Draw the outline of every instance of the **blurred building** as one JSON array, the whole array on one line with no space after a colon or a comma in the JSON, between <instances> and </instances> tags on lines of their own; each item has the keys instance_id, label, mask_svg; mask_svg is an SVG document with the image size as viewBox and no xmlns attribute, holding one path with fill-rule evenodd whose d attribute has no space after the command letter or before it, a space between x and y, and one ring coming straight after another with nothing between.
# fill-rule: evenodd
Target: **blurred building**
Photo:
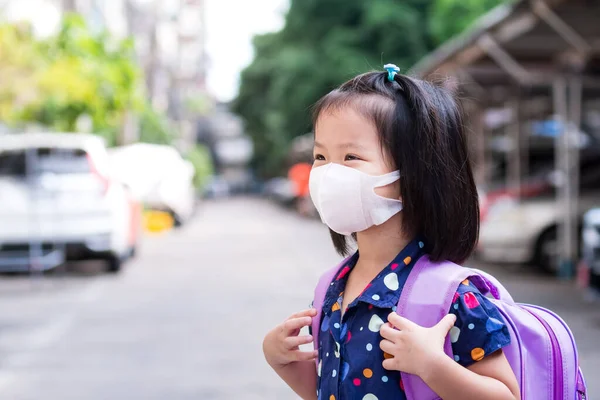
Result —
<instances>
[{"instance_id":1,"label":"blurred building","mask_svg":"<svg viewBox=\"0 0 600 400\"><path fill-rule=\"evenodd\" d=\"M205 145L210 149L215 166L216 173L235 191L244 191L252 185L253 179L251 171L248 167L254 151L252 140L245 134L241 119L229 111L228 103L217 103L214 108L214 112L210 116L200 119L196 126L196 139L198 143Z\"/></svg>"},{"instance_id":2,"label":"blurred building","mask_svg":"<svg viewBox=\"0 0 600 400\"><path fill-rule=\"evenodd\" d=\"M211 108L211 97L206 94L205 79L206 75L205 14L204 0L4 0L0 5L3 17L9 21L25 20L31 23L36 33L41 36L51 35L58 29L61 17L68 12L80 13L92 28L100 31L105 29L118 38L131 37L135 40L136 56L145 73L147 92L150 100L157 110L166 112L179 129L182 148L193 143L195 138L194 123L199 111L197 107L190 107L190 104L198 104L198 98L206 103L204 110ZM136 141L135 121L129 121L125 129L132 130L126 134L128 141Z\"/></svg>"}]
</instances>

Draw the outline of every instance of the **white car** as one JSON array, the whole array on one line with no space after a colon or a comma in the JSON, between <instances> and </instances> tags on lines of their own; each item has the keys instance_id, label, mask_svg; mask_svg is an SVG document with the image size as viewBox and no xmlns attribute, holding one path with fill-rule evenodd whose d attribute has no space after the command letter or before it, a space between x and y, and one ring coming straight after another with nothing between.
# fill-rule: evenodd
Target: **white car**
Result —
<instances>
[{"instance_id":1,"label":"white car","mask_svg":"<svg viewBox=\"0 0 600 400\"><path fill-rule=\"evenodd\" d=\"M502 195L492 199L488 198L482 204L482 219L478 244L476 255L481 259L488 262L505 263L533 263L550 273L556 273L558 268L558 251L557 228L560 224L563 217L562 212L553 193L550 189L544 194L538 194L519 200L509 194ZM587 170L587 176L583 175L582 180L584 186L578 199L578 216L580 221L584 213L594 207L600 206L600 189L597 174L589 174L596 171Z\"/></svg>"},{"instance_id":2,"label":"white car","mask_svg":"<svg viewBox=\"0 0 600 400\"><path fill-rule=\"evenodd\" d=\"M195 171L193 165L182 157L174 147L166 145L138 143L130 145L109 149L109 159L116 178L128 186L137 198L141 200L147 208L169 212L173 217L177 225L181 225L193 215L196 203L196 191L194 187L194 179Z\"/></svg>"},{"instance_id":3,"label":"white car","mask_svg":"<svg viewBox=\"0 0 600 400\"><path fill-rule=\"evenodd\" d=\"M0 136L0 271L18 271L45 270L53 268L67 260L102 259L107 261L107 271L118 272L124 260L135 251L136 237L132 204L125 187L111 180L106 149L102 139L94 135L63 133L41 133L37 134L17 134Z\"/></svg>"}]
</instances>

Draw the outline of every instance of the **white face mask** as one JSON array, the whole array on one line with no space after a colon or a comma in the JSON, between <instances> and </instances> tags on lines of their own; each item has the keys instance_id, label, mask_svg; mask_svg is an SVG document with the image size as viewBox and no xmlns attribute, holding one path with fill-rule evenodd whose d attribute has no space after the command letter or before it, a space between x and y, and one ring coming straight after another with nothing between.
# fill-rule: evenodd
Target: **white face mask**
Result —
<instances>
[{"instance_id":1,"label":"white face mask","mask_svg":"<svg viewBox=\"0 0 600 400\"><path fill-rule=\"evenodd\" d=\"M400 175L398 170L381 176L375 176L369 175L356 169L333 163L329 163L323 166L317 167L311 171L309 185L311 198L323 222L336 232L345 235L366 230L375 225L383 224L402 209L402 204L400 200L382 197L375 193L375 188L385 186L398 180Z\"/></svg>"}]
</instances>

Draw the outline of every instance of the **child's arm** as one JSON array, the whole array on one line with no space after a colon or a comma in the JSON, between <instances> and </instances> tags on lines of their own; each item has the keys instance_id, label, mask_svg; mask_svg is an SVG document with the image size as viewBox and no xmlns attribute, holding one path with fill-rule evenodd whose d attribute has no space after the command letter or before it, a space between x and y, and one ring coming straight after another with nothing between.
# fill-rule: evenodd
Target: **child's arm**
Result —
<instances>
[{"instance_id":1,"label":"child's arm","mask_svg":"<svg viewBox=\"0 0 600 400\"><path fill-rule=\"evenodd\" d=\"M279 367L272 367L275 371L290 387L300 397L305 400L317 400L317 378L315 365L315 361L299 361Z\"/></svg>"},{"instance_id":2,"label":"child's arm","mask_svg":"<svg viewBox=\"0 0 600 400\"><path fill-rule=\"evenodd\" d=\"M279 376L302 398L306 400L317 399L317 377L315 361L317 351L300 351L299 346L313 342L312 336L299 336L300 330L304 327L310 325L317 312L312 308L295 314L269 332L263 342L263 352L268 363Z\"/></svg>"},{"instance_id":3,"label":"child's arm","mask_svg":"<svg viewBox=\"0 0 600 400\"><path fill-rule=\"evenodd\" d=\"M444 355L436 361L420 376L426 384L444 400L463 399L467 398L491 400L520 400L520 394L519 387L513 372L503 352L500 350L468 368L463 367L450 358Z\"/></svg>"}]
</instances>

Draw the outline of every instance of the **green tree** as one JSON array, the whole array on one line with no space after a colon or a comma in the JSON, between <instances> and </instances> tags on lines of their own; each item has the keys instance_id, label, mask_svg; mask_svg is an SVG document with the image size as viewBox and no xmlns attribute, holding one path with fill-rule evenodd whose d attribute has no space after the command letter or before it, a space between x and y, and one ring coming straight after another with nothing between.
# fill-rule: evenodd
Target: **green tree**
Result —
<instances>
[{"instance_id":1,"label":"green tree","mask_svg":"<svg viewBox=\"0 0 600 400\"><path fill-rule=\"evenodd\" d=\"M43 59L39 51L39 47L34 38L30 26L23 24L5 24L0 26L0 119L8 124L19 122L21 110L41 95L35 80L43 70L41 66Z\"/></svg>"},{"instance_id":2,"label":"green tree","mask_svg":"<svg viewBox=\"0 0 600 400\"><path fill-rule=\"evenodd\" d=\"M169 122L166 117L166 116L156 111L149 103L145 103L139 113L139 142L158 144L170 144L174 138L174 134Z\"/></svg>"},{"instance_id":3,"label":"green tree","mask_svg":"<svg viewBox=\"0 0 600 400\"><path fill-rule=\"evenodd\" d=\"M499 4L507 2L506 0L437 0L432 4L431 15L429 22L429 28L435 44L441 44L449 38L458 34L464 31L479 17L483 14Z\"/></svg>"},{"instance_id":4,"label":"green tree","mask_svg":"<svg viewBox=\"0 0 600 400\"><path fill-rule=\"evenodd\" d=\"M115 144L127 110L142 110L143 106L140 85L141 72L134 61L133 44L131 40L117 40L105 32L95 33L90 30L81 16L72 14L66 16L58 33L42 41L37 41L29 31L10 25L0 26L0 71L20 70L19 76L24 76L28 95L23 95L21 89L24 83L3 79L2 94L0 98L0 117L11 123L36 122L60 131L75 131L78 119L83 116L90 116L94 132L104 135L110 144Z\"/></svg>"},{"instance_id":5,"label":"green tree","mask_svg":"<svg viewBox=\"0 0 600 400\"><path fill-rule=\"evenodd\" d=\"M373 69L380 69L384 63L393 62L405 70L409 68L429 51L446 35L454 34L478 15L500 0L471 0L467 1L473 11L468 15L461 15L460 21L448 20L461 5L463 0L437 0L433 3L427 0L291 0L284 28L279 32L258 36L254 39L255 59L242 73L239 94L232 107L243 119L247 133L253 138L255 150L255 166L260 175L269 176L279 174L292 139L311 130L310 108L321 96L352 76Z\"/></svg>"},{"instance_id":6,"label":"green tree","mask_svg":"<svg viewBox=\"0 0 600 400\"><path fill-rule=\"evenodd\" d=\"M203 188L207 181L214 172L212 158L207 147L202 145L195 145L185 156L188 161L193 165L195 173L194 178L194 185L199 191Z\"/></svg>"}]
</instances>

